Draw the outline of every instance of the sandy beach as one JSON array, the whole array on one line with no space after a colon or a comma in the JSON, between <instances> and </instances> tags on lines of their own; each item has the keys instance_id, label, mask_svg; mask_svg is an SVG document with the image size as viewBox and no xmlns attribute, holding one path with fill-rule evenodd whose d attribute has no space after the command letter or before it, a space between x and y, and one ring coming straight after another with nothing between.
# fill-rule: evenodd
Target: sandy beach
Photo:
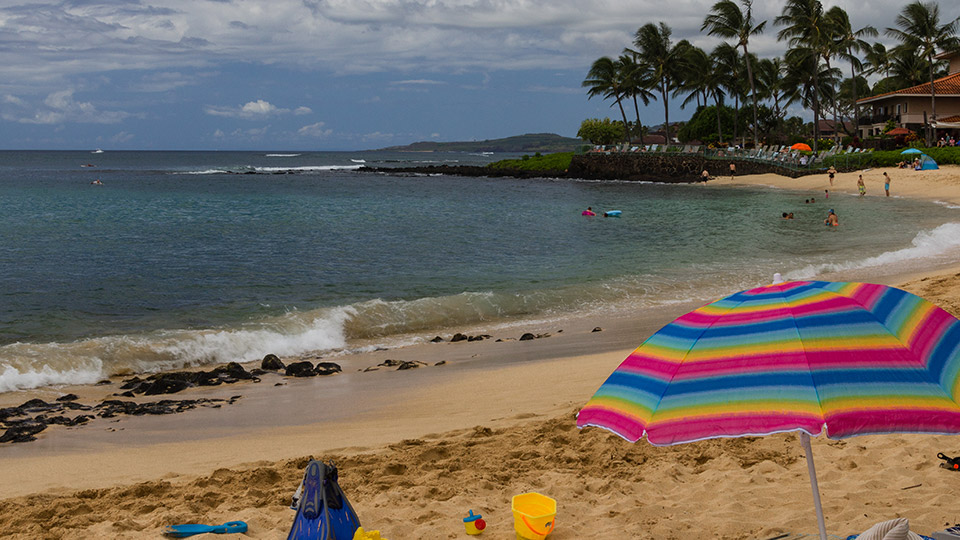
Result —
<instances>
[{"instance_id":1,"label":"sandy beach","mask_svg":"<svg viewBox=\"0 0 960 540\"><path fill-rule=\"evenodd\" d=\"M658 328L697 305L678 305L632 316L575 319L498 332L485 341L431 343L328 359L343 364L343 374L305 380L267 374L260 381L181 391L176 399L241 397L232 405L199 408L175 415L95 419L84 427L50 427L32 442L0 446L0 536L7 538L156 538L166 524L247 521L249 532L220 538L283 538L294 519L289 500L310 457L336 462L342 484L366 529L377 529L389 540L465 537L462 519L471 508L489 523L483 538L514 538L510 496L535 490L559 501L555 539L614 538L704 538L767 539L790 533L815 534L817 527L802 448L796 434L708 441L658 449L643 441L631 444L601 429L576 429L575 413L630 351ZM818 436L813 442L828 533L844 538L889 518L908 517L912 530L925 535L960 520L952 506L958 474L938 467L937 452L960 456L960 437L892 434L833 441ZM863 173L868 197L884 197L882 171L891 174L891 195L960 204L960 167L946 166L935 172L877 168ZM878 276L876 281L901 286L960 316L960 263L955 268L919 269L912 275ZM717 178L711 186L766 185L820 196L824 192L857 194L857 173L839 173L831 187L825 174L794 179L772 175ZM111 385L53 388L0 395L0 407L14 406L36 397L48 401L71 392L89 404L118 392L119 377ZM421 368L402 371L376 366L388 359L424 362ZM538 340L518 341L523 331L543 335Z\"/></svg>"}]
</instances>

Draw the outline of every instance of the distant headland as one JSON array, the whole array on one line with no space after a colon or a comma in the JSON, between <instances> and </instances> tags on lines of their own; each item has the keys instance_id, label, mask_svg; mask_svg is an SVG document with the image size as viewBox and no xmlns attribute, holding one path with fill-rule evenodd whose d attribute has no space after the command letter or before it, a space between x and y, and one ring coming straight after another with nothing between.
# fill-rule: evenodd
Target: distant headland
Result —
<instances>
[{"instance_id":1,"label":"distant headland","mask_svg":"<svg viewBox=\"0 0 960 540\"><path fill-rule=\"evenodd\" d=\"M483 152L506 153L542 153L571 152L586 143L580 139L564 137L556 134L548 133L527 134L503 138L478 141L446 142L423 141L401 146L393 146L380 149L386 151L421 152L433 152L437 151L452 152Z\"/></svg>"}]
</instances>

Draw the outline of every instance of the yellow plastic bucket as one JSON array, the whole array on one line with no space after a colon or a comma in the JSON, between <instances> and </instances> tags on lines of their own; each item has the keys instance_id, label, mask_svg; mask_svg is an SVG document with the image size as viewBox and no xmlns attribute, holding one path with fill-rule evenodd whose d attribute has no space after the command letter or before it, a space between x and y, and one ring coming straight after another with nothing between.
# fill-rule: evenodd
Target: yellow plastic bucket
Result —
<instances>
[{"instance_id":1,"label":"yellow plastic bucket","mask_svg":"<svg viewBox=\"0 0 960 540\"><path fill-rule=\"evenodd\" d=\"M557 508L556 501L550 497L534 492L512 496L512 509L514 517L514 525L518 540L544 540L553 530L555 526L555 519Z\"/></svg>"}]
</instances>

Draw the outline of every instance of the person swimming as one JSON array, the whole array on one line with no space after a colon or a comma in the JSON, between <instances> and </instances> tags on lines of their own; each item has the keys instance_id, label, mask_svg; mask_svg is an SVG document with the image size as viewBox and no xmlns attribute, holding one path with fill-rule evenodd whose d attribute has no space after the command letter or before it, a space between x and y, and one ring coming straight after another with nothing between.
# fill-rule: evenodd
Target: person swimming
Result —
<instances>
[{"instance_id":1,"label":"person swimming","mask_svg":"<svg viewBox=\"0 0 960 540\"><path fill-rule=\"evenodd\" d=\"M583 211L581 215L584 216L594 216L597 214L596 213L592 211L592 207L588 207L587 209Z\"/></svg>"},{"instance_id":2,"label":"person swimming","mask_svg":"<svg viewBox=\"0 0 960 540\"><path fill-rule=\"evenodd\" d=\"M832 226L839 226L838 218L833 209L830 209L827 217L824 221L825 225Z\"/></svg>"}]
</instances>

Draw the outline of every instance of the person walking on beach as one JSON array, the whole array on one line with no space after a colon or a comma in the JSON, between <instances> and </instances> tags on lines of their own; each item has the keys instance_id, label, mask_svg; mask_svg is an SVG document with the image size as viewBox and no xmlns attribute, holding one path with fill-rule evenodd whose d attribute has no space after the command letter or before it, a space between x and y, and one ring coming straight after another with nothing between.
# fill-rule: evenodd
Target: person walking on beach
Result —
<instances>
[{"instance_id":1,"label":"person walking on beach","mask_svg":"<svg viewBox=\"0 0 960 540\"><path fill-rule=\"evenodd\" d=\"M832 165L828 170L829 182L831 187L833 186L834 178L837 171L836 170Z\"/></svg>"},{"instance_id":2,"label":"person walking on beach","mask_svg":"<svg viewBox=\"0 0 960 540\"><path fill-rule=\"evenodd\" d=\"M886 196L889 197L890 195L889 190L890 186L890 182L891 180L887 172L883 172L884 180L884 188Z\"/></svg>"},{"instance_id":3,"label":"person walking on beach","mask_svg":"<svg viewBox=\"0 0 960 540\"><path fill-rule=\"evenodd\" d=\"M863 197L866 194L865 185L861 174L858 179L857 185L858 187L859 197Z\"/></svg>"},{"instance_id":4,"label":"person walking on beach","mask_svg":"<svg viewBox=\"0 0 960 540\"><path fill-rule=\"evenodd\" d=\"M730 177L731 181L733 180L736 172L736 164L731 162L729 167L730 169Z\"/></svg>"},{"instance_id":5,"label":"person walking on beach","mask_svg":"<svg viewBox=\"0 0 960 540\"><path fill-rule=\"evenodd\" d=\"M704 169L701 174L701 182L705 183L711 178L707 169Z\"/></svg>"}]
</instances>

